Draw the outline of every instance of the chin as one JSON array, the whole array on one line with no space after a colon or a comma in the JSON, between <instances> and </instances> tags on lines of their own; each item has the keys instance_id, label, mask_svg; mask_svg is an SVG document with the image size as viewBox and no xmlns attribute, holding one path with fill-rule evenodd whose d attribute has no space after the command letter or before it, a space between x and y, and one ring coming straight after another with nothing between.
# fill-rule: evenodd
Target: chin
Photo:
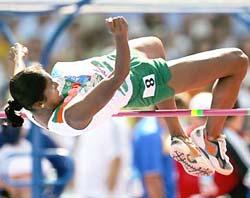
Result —
<instances>
[{"instance_id":1,"label":"chin","mask_svg":"<svg viewBox=\"0 0 250 198\"><path fill-rule=\"evenodd\" d=\"M58 104L60 104L64 99L64 98L61 94L58 99Z\"/></svg>"}]
</instances>

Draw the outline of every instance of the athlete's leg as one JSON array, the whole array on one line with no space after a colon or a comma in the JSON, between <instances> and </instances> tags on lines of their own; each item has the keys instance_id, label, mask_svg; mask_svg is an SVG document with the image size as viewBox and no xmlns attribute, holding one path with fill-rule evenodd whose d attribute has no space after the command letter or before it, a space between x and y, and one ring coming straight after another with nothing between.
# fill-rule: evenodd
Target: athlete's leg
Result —
<instances>
[{"instance_id":1,"label":"athlete's leg","mask_svg":"<svg viewBox=\"0 0 250 198\"><path fill-rule=\"evenodd\" d=\"M201 87L213 82L217 79L219 79L213 91L213 97L212 104L211 108L218 109L223 109L232 108L237 98L238 92L242 81L246 73L248 65L248 59L246 55L240 50L236 48L226 48L224 49L214 50L193 55L176 60L168 61L169 66L172 74L172 78L169 82L169 86L173 88L176 93L180 93L184 91L190 90ZM212 140L218 138L223 128L226 117L223 116L219 117L208 117L206 127L208 138Z\"/></svg>"},{"instance_id":2,"label":"athlete's leg","mask_svg":"<svg viewBox=\"0 0 250 198\"><path fill-rule=\"evenodd\" d=\"M246 73L249 62L247 56L240 50L236 48L227 48L225 49L215 50L194 55L168 62L173 76L168 85L175 89L176 93L178 93L196 88L201 87L218 79L218 81L213 91L213 98L211 108L217 109L232 108L236 100L241 83ZM233 167L229 160L228 156L226 154L226 144L225 137L221 135L226 117L222 116L223 117L208 117L206 125L195 129L191 134L191 136L196 145L200 148L202 152L206 151L203 156L209 159L216 171L222 174L227 175L231 174L233 170Z\"/></svg>"},{"instance_id":3,"label":"athlete's leg","mask_svg":"<svg viewBox=\"0 0 250 198\"><path fill-rule=\"evenodd\" d=\"M214 50L193 55L182 58L176 60L168 61L168 65L170 68L172 74L172 78L169 82L169 86L173 88L177 94L186 91L202 87L214 82L217 78L218 81L213 91L213 95L212 108L217 109L232 108L236 100L241 82L246 73L248 64L248 58L240 49L234 48L226 48L224 49ZM130 46L135 49L141 52L142 56L149 58L165 58L165 51L161 41L155 37L142 37L144 38L135 39L130 41ZM225 117L210 117L208 118L206 127L209 139L215 139L219 136L224 124ZM172 98L159 104L158 107L162 109L171 108L176 108L174 100Z\"/></svg>"},{"instance_id":4,"label":"athlete's leg","mask_svg":"<svg viewBox=\"0 0 250 198\"><path fill-rule=\"evenodd\" d=\"M181 163L186 171L187 172L192 175L199 176L206 175L210 175L214 173L214 169L211 165L208 159L202 156L200 152L197 148L193 143L190 138L186 137L179 122L178 117L171 118L164 118L168 126L170 133L172 137L170 154L173 158ZM130 47L135 49L139 51L140 55L151 59L156 58L161 58L165 59L165 51L161 41L155 37L146 37L137 39L130 41ZM176 105L174 97L172 97L158 104L157 107L160 109L176 109Z\"/></svg>"},{"instance_id":5,"label":"athlete's leg","mask_svg":"<svg viewBox=\"0 0 250 198\"><path fill-rule=\"evenodd\" d=\"M166 53L163 45L161 41L161 40L156 37L143 37L138 39L130 40L129 43L130 47L140 52L140 55L150 59L158 58L162 58L165 59L166 57ZM171 136L186 136L181 127L178 120L178 116L173 118L163 118L166 120ZM157 107L160 109L176 109L175 97L172 97L158 104Z\"/></svg>"}]
</instances>

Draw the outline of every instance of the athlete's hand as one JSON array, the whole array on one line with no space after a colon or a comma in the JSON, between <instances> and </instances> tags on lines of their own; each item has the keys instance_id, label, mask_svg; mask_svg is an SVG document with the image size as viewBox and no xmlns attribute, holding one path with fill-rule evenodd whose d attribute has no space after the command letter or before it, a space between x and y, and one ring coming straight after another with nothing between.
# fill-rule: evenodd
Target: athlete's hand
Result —
<instances>
[{"instance_id":1,"label":"athlete's hand","mask_svg":"<svg viewBox=\"0 0 250 198\"><path fill-rule=\"evenodd\" d=\"M19 43L15 43L14 46L11 47L9 53L9 59L14 62L18 61L18 60L23 58L27 56L28 52L28 49L26 47Z\"/></svg>"},{"instance_id":2,"label":"athlete's hand","mask_svg":"<svg viewBox=\"0 0 250 198\"><path fill-rule=\"evenodd\" d=\"M128 24L124 17L120 16L116 17L111 17L107 19L106 20L106 24L108 28L112 33L115 36L128 36Z\"/></svg>"}]
</instances>

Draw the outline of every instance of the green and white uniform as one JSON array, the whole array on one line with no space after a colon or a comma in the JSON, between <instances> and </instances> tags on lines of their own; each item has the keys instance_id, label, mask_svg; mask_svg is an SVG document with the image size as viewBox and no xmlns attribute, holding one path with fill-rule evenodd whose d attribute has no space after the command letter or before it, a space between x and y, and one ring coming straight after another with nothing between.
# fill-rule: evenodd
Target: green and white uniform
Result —
<instances>
[{"instance_id":1,"label":"green and white uniform","mask_svg":"<svg viewBox=\"0 0 250 198\"><path fill-rule=\"evenodd\" d=\"M136 51L131 51L131 67L130 72L125 81L115 93L111 100L94 116L92 120L86 128L81 130L74 129L67 124L64 118L64 114L65 110L83 98L103 79L108 77L114 69L116 56L115 54L111 54L99 57L96 57L81 61L69 62L59 62L54 65L51 76L59 81L59 90L64 97L63 102L56 108L51 117L48 124L49 130L65 136L75 136L99 126L104 122L107 117L117 113L124 107L134 108L137 107L144 107L155 104L165 99L174 95L174 91L169 87L168 88L167 83L171 77L171 75L164 59L148 59L137 56Z\"/></svg>"}]
</instances>

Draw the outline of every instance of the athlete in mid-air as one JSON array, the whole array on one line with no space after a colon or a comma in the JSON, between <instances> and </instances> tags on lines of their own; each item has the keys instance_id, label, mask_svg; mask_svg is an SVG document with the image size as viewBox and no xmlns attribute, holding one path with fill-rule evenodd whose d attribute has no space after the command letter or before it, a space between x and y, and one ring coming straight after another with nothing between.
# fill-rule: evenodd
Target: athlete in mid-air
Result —
<instances>
[{"instance_id":1,"label":"athlete in mid-air","mask_svg":"<svg viewBox=\"0 0 250 198\"><path fill-rule=\"evenodd\" d=\"M10 49L10 56L15 66L15 72L9 83L10 92L13 99L9 101L5 110L9 123L17 127L22 125L23 119L18 112L23 109L29 118L38 125L50 131L63 135L71 136L83 134L87 131L101 125L105 120L125 107L133 108L154 105L159 109L176 109L174 97L176 94L201 87L217 81L213 91L212 109L225 109L232 108L236 100L241 83L246 73L249 62L247 56L238 48L227 48L204 52L173 60L166 61L166 54L161 41L155 37L144 37L128 41L128 25L124 17L115 17L106 19L107 28L112 32L116 46L115 52L102 56L73 62L57 62L50 75L37 64L27 68L24 63L24 58L27 53L27 48L18 43ZM208 117L205 125L194 130L191 139L187 137L179 123L178 118L165 118L172 137L171 148L171 156L182 164L188 173L194 175L210 175L215 171L226 175L231 173L233 168L226 154L226 145L224 137L221 133L226 117Z\"/></svg>"}]
</instances>

